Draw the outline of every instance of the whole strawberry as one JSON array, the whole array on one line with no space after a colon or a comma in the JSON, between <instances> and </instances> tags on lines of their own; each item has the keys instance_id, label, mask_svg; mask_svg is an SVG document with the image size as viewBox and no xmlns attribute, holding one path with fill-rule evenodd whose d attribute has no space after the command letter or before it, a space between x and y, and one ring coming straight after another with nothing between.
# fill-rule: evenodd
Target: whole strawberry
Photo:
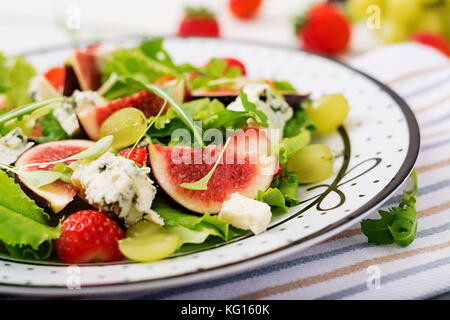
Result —
<instances>
[{"instance_id":1,"label":"whole strawberry","mask_svg":"<svg viewBox=\"0 0 450 320\"><path fill-rule=\"evenodd\" d=\"M66 263L74 264L91 262L110 261L118 261L123 259L123 256L119 250L117 241L124 238L124 233L116 222L106 215L100 212L92 210L84 210L71 215L63 221L61 226L62 234L59 238L55 240L54 247L59 258Z\"/></svg>"},{"instance_id":2,"label":"whole strawberry","mask_svg":"<svg viewBox=\"0 0 450 320\"><path fill-rule=\"evenodd\" d=\"M350 22L337 5L329 2L324 2L312 6L308 11L305 16L298 18L296 22L296 31L300 42L303 49L327 55L335 55L344 52L348 47L351 35L351 29Z\"/></svg>"},{"instance_id":3,"label":"whole strawberry","mask_svg":"<svg viewBox=\"0 0 450 320\"><path fill-rule=\"evenodd\" d=\"M411 39L416 42L432 47L438 50L442 53L448 57L450 57L450 42L449 42L442 36L438 34L429 32L417 32L411 35Z\"/></svg>"},{"instance_id":4,"label":"whole strawberry","mask_svg":"<svg viewBox=\"0 0 450 320\"><path fill-rule=\"evenodd\" d=\"M179 26L177 35L183 37L195 36L202 37L220 37L220 33L219 26L215 17L210 11L204 8L191 8L189 7L185 9L185 15Z\"/></svg>"},{"instance_id":5,"label":"whole strawberry","mask_svg":"<svg viewBox=\"0 0 450 320\"><path fill-rule=\"evenodd\" d=\"M134 161L138 164L142 166L147 162L147 152L146 148L134 148L132 151L131 148L126 148L128 149L121 150L118 154L124 157Z\"/></svg>"},{"instance_id":6,"label":"whole strawberry","mask_svg":"<svg viewBox=\"0 0 450 320\"><path fill-rule=\"evenodd\" d=\"M250 19L254 17L258 11L261 4L262 0L229 0L229 6L230 10L234 16L240 19Z\"/></svg>"}]
</instances>

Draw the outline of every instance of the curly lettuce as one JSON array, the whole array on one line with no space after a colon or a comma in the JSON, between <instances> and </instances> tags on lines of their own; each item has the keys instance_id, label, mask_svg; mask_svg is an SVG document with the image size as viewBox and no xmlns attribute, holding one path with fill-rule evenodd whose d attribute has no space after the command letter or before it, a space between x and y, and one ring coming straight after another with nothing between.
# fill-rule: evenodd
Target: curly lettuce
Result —
<instances>
[{"instance_id":1,"label":"curly lettuce","mask_svg":"<svg viewBox=\"0 0 450 320\"><path fill-rule=\"evenodd\" d=\"M0 95L2 95L4 99L4 103L3 107L7 110L20 105L31 102L32 99L28 92L28 89L30 81L35 75L35 71L32 65L27 62L24 58L19 56L7 57L2 53L0 51Z\"/></svg>"}]
</instances>

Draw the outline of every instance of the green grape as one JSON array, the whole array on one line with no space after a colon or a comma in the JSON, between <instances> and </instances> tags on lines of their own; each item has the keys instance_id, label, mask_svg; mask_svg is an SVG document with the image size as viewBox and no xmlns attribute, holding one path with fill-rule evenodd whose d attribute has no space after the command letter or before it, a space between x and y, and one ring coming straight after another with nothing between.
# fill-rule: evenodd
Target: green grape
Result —
<instances>
[{"instance_id":1,"label":"green grape","mask_svg":"<svg viewBox=\"0 0 450 320\"><path fill-rule=\"evenodd\" d=\"M397 24L410 25L411 23L415 23L416 20L420 14L421 5L419 1L415 0L388 0L386 3L386 15L389 19Z\"/></svg>"},{"instance_id":2,"label":"green grape","mask_svg":"<svg viewBox=\"0 0 450 320\"><path fill-rule=\"evenodd\" d=\"M157 234L143 235L136 237L123 239L119 241L119 249L124 256L135 261L144 262L156 261L164 258L175 252L178 247L179 240L179 236L177 235L165 233L159 233Z\"/></svg>"},{"instance_id":3,"label":"green grape","mask_svg":"<svg viewBox=\"0 0 450 320\"><path fill-rule=\"evenodd\" d=\"M163 227L155 223L145 220L143 220L136 223L126 230L125 236L128 237L135 237L154 234L163 233L167 232L166 231Z\"/></svg>"},{"instance_id":4,"label":"green grape","mask_svg":"<svg viewBox=\"0 0 450 320\"><path fill-rule=\"evenodd\" d=\"M330 95L325 95L309 104L306 109L307 115L316 123L317 132L322 133L328 133L332 131L337 129L344 121L347 116L349 109L348 103L346 99L343 95L339 94L328 94Z\"/></svg>"},{"instance_id":5,"label":"green grape","mask_svg":"<svg viewBox=\"0 0 450 320\"><path fill-rule=\"evenodd\" d=\"M147 120L143 112L135 108L124 108L114 113L104 121L100 129L100 137L104 137L110 135L114 135L114 141L112 147L117 150L132 145L145 133L147 126Z\"/></svg>"},{"instance_id":6,"label":"green grape","mask_svg":"<svg viewBox=\"0 0 450 320\"><path fill-rule=\"evenodd\" d=\"M420 15L413 27L413 31L423 31L436 33L440 34L444 34L446 26L444 11L439 7L434 7L432 8L426 8L422 10Z\"/></svg>"},{"instance_id":7,"label":"green grape","mask_svg":"<svg viewBox=\"0 0 450 320\"><path fill-rule=\"evenodd\" d=\"M445 36L446 36L448 41L450 41L450 19L447 17L450 17L450 0L446 0L444 8L443 7L445 26Z\"/></svg>"},{"instance_id":8,"label":"green grape","mask_svg":"<svg viewBox=\"0 0 450 320\"><path fill-rule=\"evenodd\" d=\"M297 173L300 183L312 183L319 182L330 177L333 173L333 163L334 159L330 149L326 146L321 144L313 144L305 147L298 152L288 161L287 166L288 171Z\"/></svg>"},{"instance_id":9,"label":"green grape","mask_svg":"<svg viewBox=\"0 0 450 320\"><path fill-rule=\"evenodd\" d=\"M398 42L402 42L408 39L409 31L408 27L406 25L402 24L394 23L395 22L388 20L386 20L382 23L381 28L381 41L386 44L394 43Z\"/></svg>"},{"instance_id":10,"label":"green grape","mask_svg":"<svg viewBox=\"0 0 450 320\"><path fill-rule=\"evenodd\" d=\"M382 13L385 4L385 0L348 0L346 4L348 13L349 13L350 17L351 17L356 20L363 20L367 19L369 15L367 12L368 7L374 5L379 7Z\"/></svg>"}]
</instances>

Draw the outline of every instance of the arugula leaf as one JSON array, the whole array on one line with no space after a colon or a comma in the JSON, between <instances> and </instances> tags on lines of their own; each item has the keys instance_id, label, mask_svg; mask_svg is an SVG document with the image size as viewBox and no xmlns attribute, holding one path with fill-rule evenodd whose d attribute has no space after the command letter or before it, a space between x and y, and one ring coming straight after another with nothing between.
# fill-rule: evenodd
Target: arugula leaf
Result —
<instances>
[{"instance_id":1,"label":"arugula leaf","mask_svg":"<svg viewBox=\"0 0 450 320\"><path fill-rule=\"evenodd\" d=\"M14 181L4 172L0 170L0 239L6 246L9 251L17 254L32 250L36 253L36 256L49 256L41 252L49 250L40 246L51 246L51 240L58 238L61 233L59 226L54 228L47 225L48 219L48 215L30 199L26 195Z\"/></svg>"},{"instance_id":2,"label":"arugula leaf","mask_svg":"<svg viewBox=\"0 0 450 320\"><path fill-rule=\"evenodd\" d=\"M34 68L23 58L19 56L11 57L7 57L2 53L0 51L0 94L5 95L5 108L8 109L30 102L32 99L28 92L28 89L30 81L35 74Z\"/></svg>"},{"instance_id":3,"label":"arugula leaf","mask_svg":"<svg viewBox=\"0 0 450 320\"><path fill-rule=\"evenodd\" d=\"M214 173L217 167L221 161L224 153L228 145L231 140L231 136L227 141L223 147L219 156L214 165L211 169L204 177L197 181L189 183L183 183L179 185L182 187L191 190L207 190L207 185L209 181Z\"/></svg>"},{"instance_id":4,"label":"arugula leaf","mask_svg":"<svg viewBox=\"0 0 450 320\"><path fill-rule=\"evenodd\" d=\"M58 120L54 117L53 113L48 113L40 122L41 127L41 131L43 136L36 139L37 142L40 143L51 141L66 140L70 138L66 131L62 128Z\"/></svg>"},{"instance_id":5,"label":"arugula leaf","mask_svg":"<svg viewBox=\"0 0 450 320\"><path fill-rule=\"evenodd\" d=\"M1 115L0 116L0 130L2 135L4 135L10 131L15 128L20 127L24 133L29 134L32 130L37 120L42 117L53 111L57 104L63 102L65 98L59 97L28 104L21 106Z\"/></svg>"},{"instance_id":6,"label":"arugula leaf","mask_svg":"<svg viewBox=\"0 0 450 320\"><path fill-rule=\"evenodd\" d=\"M403 198L399 205L391 208L387 211L379 210L381 218L377 220L373 219L366 219L362 220L361 225L362 232L367 236L369 242L378 245L390 243L394 242L401 246L407 246L412 243L415 237L417 229L417 221L416 200L418 187L416 170L414 169L411 175L413 186L411 190L403 192Z\"/></svg>"},{"instance_id":7,"label":"arugula leaf","mask_svg":"<svg viewBox=\"0 0 450 320\"><path fill-rule=\"evenodd\" d=\"M240 93L239 95L243 106L250 116L252 118L259 124L260 124L265 127L268 127L268 124L267 119L268 121L267 115L263 112L257 109L256 105L250 101L249 101L247 96L242 89L240 89Z\"/></svg>"},{"instance_id":8,"label":"arugula leaf","mask_svg":"<svg viewBox=\"0 0 450 320\"><path fill-rule=\"evenodd\" d=\"M44 166L61 163L73 160L95 160L103 154L110 149L114 139L112 135L110 135L102 138L95 143L90 147L76 154L66 158L54 161L42 163L34 163L25 165L26 167L39 166ZM39 171L31 171L34 172L41 172Z\"/></svg>"},{"instance_id":9,"label":"arugula leaf","mask_svg":"<svg viewBox=\"0 0 450 320\"><path fill-rule=\"evenodd\" d=\"M187 114L182 105L176 101L173 97L162 88L158 86L150 84L146 84L142 82L136 80L132 78L126 78L126 82L132 85L137 86L150 91L157 95L161 98L168 101L170 105L176 112L178 116L189 129L193 132L194 136L194 144L198 146L204 146L201 131L192 118L189 114Z\"/></svg>"},{"instance_id":10,"label":"arugula leaf","mask_svg":"<svg viewBox=\"0 0 450 320\"><path fill-rule=\"evenodd\" d=\"M300 108L295 110L292 118L287 121L284 127L283 132L283 137L292 137L297 135L305 129L310 130L315 130L315 123L308 116L304 108ZM301 105L304 106L304 104ZM310 102L305 102L308 103Z\"/></svg>"},{"instance_id":11,"label":"arugula leaf","mask_svg":"<svg viewBox=\"0 0 450 320\"><path fill-rule=\"evenodd\" d=\"M59 172L53 171L38 170L34 171L25 171L17 170L13 167L0 163L0 169L4 169L4 170L12 172L20 176L30 184L34 187L38 188L49 184L59 180L67 181L68 180L66 173Z\"/></svg>"},{"instance_id":12,"label":"arugula leaf","mask_svg":"<svg viewBox=\"0 0 450 320\"><path fill-rule=\"evenodd\" d=\"M237 67L227 67L227 62L222 59L212 58L205 66L201 68L196 70L198 74L197 76L188 82L188 85L191 90L202 88L213 89L219 85L228 84L234 83L241 75L241 69Z\"/></svg>"}]
</instances>

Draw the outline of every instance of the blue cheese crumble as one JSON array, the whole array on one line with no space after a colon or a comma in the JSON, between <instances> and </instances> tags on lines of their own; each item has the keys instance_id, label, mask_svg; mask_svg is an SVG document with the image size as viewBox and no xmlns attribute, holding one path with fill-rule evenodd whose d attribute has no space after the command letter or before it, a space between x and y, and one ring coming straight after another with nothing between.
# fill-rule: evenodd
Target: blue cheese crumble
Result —
<instances>
[{"instance_id":1,"label":"blue cheese crumble","mask_svg":"<svg viewBox=\"0 0 450 320\"><path fill-rule=\"evenodd\" d=\"M83 92L76 90L71 97L67 98L61 105L52 112L54 116L69 136L74 136L80 132L80 127L79 122L77 117L77 113L88 109L107 104L107 101L95 92L91 91L83 91Z\"/></svg>"},{"instance_id":2,"label":"blue cheese crumble","mask_svg":"<svg viewBox=\"0 0 450 320\"><path fill-rule=\"evenodd\" d=\"M255 104L257 109L265 113L268 119L268 127L272 142L277 142L282 138L282 134L286 121L293 117L293 110L285 100L281 97L277 96L268 84L254 83L246 85L243 89L244 93L246 94L249 101ZM228 105L227 109L237 111L245 111L239 96L235 101Z\"/></svg>"},{"instance_id":3,"label":"blue cheese crumble","mask_svg":"<svg viewBox=\"0 0 450 320\"><path fill-rule=\"evenodd\" d=\"M0 138L0 162L4 164L9 165L13 164L21 154L30 148L35 144L29 141L27 136L24 134L20 128L15 128L8 133L4 136Z\"/></svg>"},{"instance_id":4,"label":"blue cheese crumble","mask_svg":"<svg viewBox=\"0 0 450 320\"><path fill-rule=\"evenodd\" d=\"M85 199L88 203L102 212L114 215L124 221L126 226L130 226L144 218L160 225L164 224L163 220L151 207L156 194L156 189L151 179L149 178L150 168L146 167L138 167L134 161L107 152L96 160L82 163L76 167L72 176L72 182L80 191L80 196Z\"/></svg>"}]
</instances>

